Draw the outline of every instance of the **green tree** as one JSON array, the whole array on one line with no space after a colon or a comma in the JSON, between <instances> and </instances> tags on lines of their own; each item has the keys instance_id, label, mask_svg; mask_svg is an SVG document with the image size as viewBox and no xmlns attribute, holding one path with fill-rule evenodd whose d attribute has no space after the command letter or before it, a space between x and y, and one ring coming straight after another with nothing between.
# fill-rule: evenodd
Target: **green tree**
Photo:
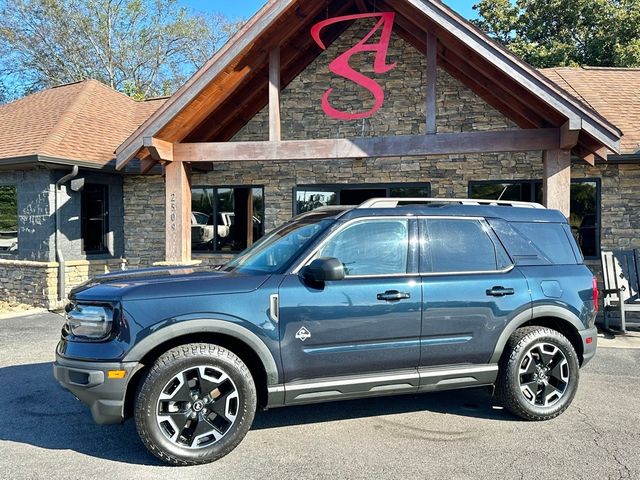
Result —
<instances>
[{"instance_id":1,"label":"green tree","mask_svg":"<svg viewBox=\"0 0 640 480\"><path fill-rule=\"evenodd\" d=\"M574 66L582 65L616 67L640 67L640 0L515 0L481 0L474 8L478 11L479 19L475 21L477 25L535 67Z\"/></svg>"},{"instance_id":2,"label":"green tree","mask_svg":"<svg viewBox=\"0 0 640 480\"><path fill-rule=\"evenodd\" d=\"M239 25L218 14L209 15L197 14L180 7L175 0L0 0L0 82L22 86L20 95L56 85L92 78L137 98L170 94L203 64Z\"/></svg>"}]
</instances>

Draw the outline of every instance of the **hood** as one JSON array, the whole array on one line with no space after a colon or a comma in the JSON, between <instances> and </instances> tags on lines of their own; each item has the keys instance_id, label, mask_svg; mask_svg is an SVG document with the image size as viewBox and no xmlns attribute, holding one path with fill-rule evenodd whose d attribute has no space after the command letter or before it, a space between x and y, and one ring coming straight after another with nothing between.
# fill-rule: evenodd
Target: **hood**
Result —
<instances>
[{"instance_id":1,"label":"hood","mask_svg":"<svg viewBox=\"0 0 640 480\"><path fill-rule=\"evenodd\" d=\"M101 275L91 279L75 288L71 291L69 296L72 301L109 301L138 300L177 297L239 293L249 292L258 288L268 279L269 275L243 275L217 271L204 267L199 268L191 267L160 267L156 268L124 271Z\"/></svg>"}]
</instances>

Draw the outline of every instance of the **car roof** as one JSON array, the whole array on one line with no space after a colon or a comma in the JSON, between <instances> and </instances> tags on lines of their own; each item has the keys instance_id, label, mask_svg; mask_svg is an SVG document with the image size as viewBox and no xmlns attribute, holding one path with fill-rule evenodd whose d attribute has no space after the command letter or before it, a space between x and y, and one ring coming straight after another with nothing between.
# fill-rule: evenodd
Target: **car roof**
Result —
<instances>
[{"instance_id":1,"label":"car roof","mask_svg":"<svg viewBox=\"0 0 640 480\"><path fill-rule=\"evenodd\" d=\"M435 203L425 204L403 205L392 208L364 208L352 207L340 215L340 220L348 220L361 217L382 216L438 216L500 218L510 222L535 222L558 223L567 223L566 217L558 210L506 206L480 205L465 205L446 203L441 204Z\"/></svg>"},{"instance_id":2,"label":"car roof","mask_svg":"<svg viewBox=\"0 0 640 480\"><path fill-rule=\"evenodd\" d=\"M305 220L338 219L345 221L357 218L370 217L405 216L464 217L499 218L511 222L567 223L567 219L560 211L543 208L526 208L517 206L497 205L464 205L452 203L428 203L426 204L419 204L399 205L394 208L364 208L356 206L325 206L296 216L294 220Z\"/></svg>"}]
</instances>

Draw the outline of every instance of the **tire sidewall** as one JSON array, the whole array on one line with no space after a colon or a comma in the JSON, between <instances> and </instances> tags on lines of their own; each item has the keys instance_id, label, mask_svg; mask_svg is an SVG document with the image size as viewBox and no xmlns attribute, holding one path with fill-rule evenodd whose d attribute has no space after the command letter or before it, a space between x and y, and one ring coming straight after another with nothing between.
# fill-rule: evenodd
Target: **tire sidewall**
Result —
<instances>
[{"instance_id":1,"label":"tire sidewall","mask_svg":"<svg viewBox=\"0 0 640 480\"><path fill-rule=\"evenodd\" d=\"M163 454L159 458L166 460L165 455L174 463L196 464L212 462L226 455L240 443L250 428L256 411L256 390L249 370L239 358L227 350L220 347L208 345L204 348L193 349L194 345L180 347L184 355L175 355L175 349L161 357L155 367L143 381L136 402L136 422L140 435L152 452L158 456L156 450ZM156 408L160 394L169 381L181 371L200 366L210 366L222 371L230 377L238 390L238 415L235 422L221 439L209 446L199 449L181 448L166 437L157 422Z\"/></svg>"},{"instance_id":2,"label":"tire sidewall","mask_svg":"<svg viewBox=\"0 0 640 480\"><path fill-rule=\"evenodd\" d=\"M579 362L573 346L562 334L546 329L541 329L525 337L516 345L517 353L511 359L506 367L510 369L507 387L511 392L513 400L517 403L518 408L532 418L539 419L547 419L554 418L568 408L576 394L579 382ZM570 378L567 388L560 400L548 407L534 405L529 402L521 391L519 369L525 355L535 344L548 343L560 349L568 362Z\"/></svg>"}]
</instances>

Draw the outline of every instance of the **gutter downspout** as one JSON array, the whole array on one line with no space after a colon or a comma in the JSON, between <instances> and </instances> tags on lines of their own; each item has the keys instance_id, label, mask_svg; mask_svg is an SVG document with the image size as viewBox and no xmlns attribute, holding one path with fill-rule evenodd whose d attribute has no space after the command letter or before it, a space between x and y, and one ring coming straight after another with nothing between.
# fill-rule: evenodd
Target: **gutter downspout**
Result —
<instances>
[{"instance_id":1,"label":"gutter downspout","mask_svg":"<svg viewBox=\"0 0 640 480\"><path fill-rule=\"evenodd\" d=\"M55 241L56 260L58 263L58 300L62 302L65 298L66 284L65 274L66 266L62 250L60 246L60 235L61 223L59 211L59 195L60 187L68 181L77 176L79 171L79 166L75 165L70 173L59 179L55 184L55 220L56 224Z\"/></svg>"}]
</instances>

